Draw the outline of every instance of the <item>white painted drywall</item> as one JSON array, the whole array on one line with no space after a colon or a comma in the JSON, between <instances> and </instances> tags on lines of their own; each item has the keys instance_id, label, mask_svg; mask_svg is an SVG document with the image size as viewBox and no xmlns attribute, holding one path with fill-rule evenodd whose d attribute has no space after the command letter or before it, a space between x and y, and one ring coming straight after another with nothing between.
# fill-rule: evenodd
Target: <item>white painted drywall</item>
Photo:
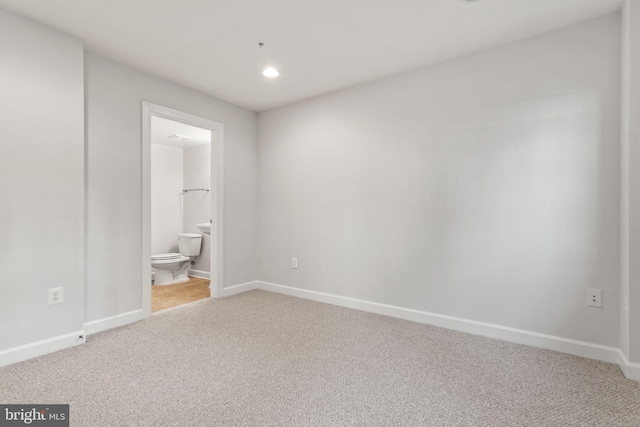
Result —
<instances>
[{"instance_id":1,"label":"white painted drywall","mask_svg":"<svg viewBox=\"0 0 640 427\"><path fill-rule=\"evenodd\" d=\"M175 147L151 143L151 255L172 252L178 252L178 234L183 232L183 193L184 185L183 149Z\"/></svg>"},{"instance_id":2,"label":"white painted drywall","mask_svg":"<svg viewBox=\"0 0 640 427\"><path fill-rule=\"evenodd\" d=\"M629 279L630 233L629 198L629 168L630 164L629 157L629 50L630 43L629 36L629 0L626 0L621 13L622 32L621 45L621 143L621 210L620 243L621 272L620 283L620 349L629 359L629 318L624 309L625 300L629 295Z\"/></svg>"},{"instance_id":3,"label":"white painted drywall","mask_svg":"<svg viewBox=\"0 0 640 427\"><path fill-rule=\"evenodd\" d=\"M211 236L201 233L197 228L198 223L208 223L211 219L211 192L199 191L184 194L184 212L183 231L189 233L198 233L203 235L201 251L200 255L195 259L195 263L191 269L210 273L211 240ZM185 188L196 189L202 188L211 189L211 145L208 144L190 148L184 150L184 182Z\"/></svg>"},{"instance_id":4,"label":"white painted drywall","mask_svg":"<svg viewBox=\"0 0 640 427\"><path fill-rule=\"evenodd\" d=\"M80 40L0 9L0 128L3 136L0 145L0 195L0 262L2 297L0 301L0 350L6 349L82 330L83 294L84 161L83 82L83 45ZM64 304L48 306L48 288L64 287Z\"/></svg>"},{"instance_id":5,"label":"white painted drywall","mask_svg":"<svg viewBox=\"0 0 640 427\"><path fill-rule=\"evenodd\" d=\"M627 187L629 216L628 230L629 240L628 286L630 309L629 318L623 318L623 334L625 323L628 327L629 354L627 354L631 362L640 363L640 0L630 0L626 6L624 15L627 20L626 32L622 35L627 37L625 44L627 57L625 63L627 75L626 85L628 89L627 98L623 108L623 127L623 144L628 144L628 183ZM623 290L626 285L623 280Z\"/></svg>"},{"instance_id":6,"label":"white painted drywall","mask_svg":"<svg viewBox=\"0 0 640 427\"><path fill-rule=\"evenodd\" d=\"M85 57L86 80L88 220L87 249L87 297L85 321L96 320L141 308L141 149L141 104L143 100L216 121L224 124L225 264L225 287L257 279L257 122L255 113L235 106L148 74L114 62L87 51Z\"/></svg>"},{"instance_id":7,"label":"white painted drywall","mask_svg":"<svg viewBox=\"0 0 640 427\"><path fill-rule=\"evenodd\" d=\"M432 312L612 346L618 346L620 253L620 14L615 14L459 59L259 114L259 280ZM586 307L586 288L602 288L604 308ZM298 257L299 269L290 269L291 257Z\"/></svg>"}]
</instances>

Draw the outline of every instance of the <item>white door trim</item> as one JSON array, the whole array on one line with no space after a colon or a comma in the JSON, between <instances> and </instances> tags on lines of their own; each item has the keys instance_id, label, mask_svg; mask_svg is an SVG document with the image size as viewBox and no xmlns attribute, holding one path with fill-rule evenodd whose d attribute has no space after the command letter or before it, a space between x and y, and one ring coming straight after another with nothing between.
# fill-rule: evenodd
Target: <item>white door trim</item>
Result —
<instances>
[{"instance_id":1,"label":"white door trim","mask_svg":"<svg viewBox=\"0 0 640 427\"><path fill-rule=\"evenodd\" d=\"M207 129L212 131L211 188L211 210L212 214L211 247L211 297L217 298L223 296L224 280L224 187L223 183L224 171L224 127L221 123L148 102L142 101L142 143L141 147L142 169L141 183L142 187L142 257L141 261L142 267L141 285L142 289L142 310L143 318L151 317L151 182L150 167L151 117L156 116L185 123Z\"/></svg>"}]
</instances>

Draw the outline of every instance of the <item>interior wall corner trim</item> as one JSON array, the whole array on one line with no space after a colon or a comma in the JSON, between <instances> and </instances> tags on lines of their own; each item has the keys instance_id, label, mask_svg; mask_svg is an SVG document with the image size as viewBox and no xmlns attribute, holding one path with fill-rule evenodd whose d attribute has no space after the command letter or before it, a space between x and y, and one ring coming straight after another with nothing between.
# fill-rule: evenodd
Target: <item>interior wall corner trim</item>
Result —
<instances>
[{"instance_id":1,"label":"interior wall corner trim","mask_svg":"<svg viewBox=\"0 0 640 427\"><path fill-rule=\"evenodd\" d=\"M227 297L252 290L257 289L258 284L257 280L248 282L223 288L223 297Z\"/></svg>"},{"instance_id":2,"label":"interior wall corner trim","mask_svg":"<svg viewBox=\"0 0 640 427\"><path fill-rule=\"evenodd\" d=\"M625 353L620 349L618 349L618 358L617 363L626 378L631 380L640 381L640 364L629 361Z\"/></svg>"},{"instance_id":3,"label":"interior wall corner trim","mask_svg":"<svg viewBox=\"0 0 640 427\"><path fill-rule=\"evenodd\" d=\"M83 324L83 326L87 334L90 335L110 329L130 324L138 321L142 319L142 309L132 311L109 317L87 322Z\"/></svg>"}]
</instances>

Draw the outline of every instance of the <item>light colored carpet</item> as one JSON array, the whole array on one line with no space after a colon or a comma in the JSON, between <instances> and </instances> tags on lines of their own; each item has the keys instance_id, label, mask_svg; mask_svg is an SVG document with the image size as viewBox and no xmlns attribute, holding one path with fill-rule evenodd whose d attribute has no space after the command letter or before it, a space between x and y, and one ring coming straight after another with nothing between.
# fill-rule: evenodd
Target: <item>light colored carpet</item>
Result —
<instances>
[{"instance_id":1,"label":"light colored carpet","mask_svg":"<svg viewBox=\"0 0 640 427\"><path fill-rule=\"evenodd\" d=\"M254 291L220 300L207 300L124 327L91 336L87 344L0 369L0 403L70 403L72 426L345 426L640 426L640 384L624 378L615 365L372 314L261 291Z\"/></svg>"}]
</instances>

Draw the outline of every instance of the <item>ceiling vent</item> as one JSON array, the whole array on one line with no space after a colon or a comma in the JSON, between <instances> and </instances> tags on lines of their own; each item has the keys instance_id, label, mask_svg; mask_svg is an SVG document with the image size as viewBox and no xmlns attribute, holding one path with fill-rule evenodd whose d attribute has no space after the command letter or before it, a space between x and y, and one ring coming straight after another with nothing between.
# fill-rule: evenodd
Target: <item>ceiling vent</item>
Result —
<instances>
[{"instance_id":1,"label":"ceiling vent","mask_svg":"<svg viewBox=\"0 0 640 427\"><path fill-rule=\"evenodd\" d=\"M193 139L191 136L182 135L178 134L175 134L168 137L166 138L176 140L185 141Z\"/></svg>"}]
</instances>

